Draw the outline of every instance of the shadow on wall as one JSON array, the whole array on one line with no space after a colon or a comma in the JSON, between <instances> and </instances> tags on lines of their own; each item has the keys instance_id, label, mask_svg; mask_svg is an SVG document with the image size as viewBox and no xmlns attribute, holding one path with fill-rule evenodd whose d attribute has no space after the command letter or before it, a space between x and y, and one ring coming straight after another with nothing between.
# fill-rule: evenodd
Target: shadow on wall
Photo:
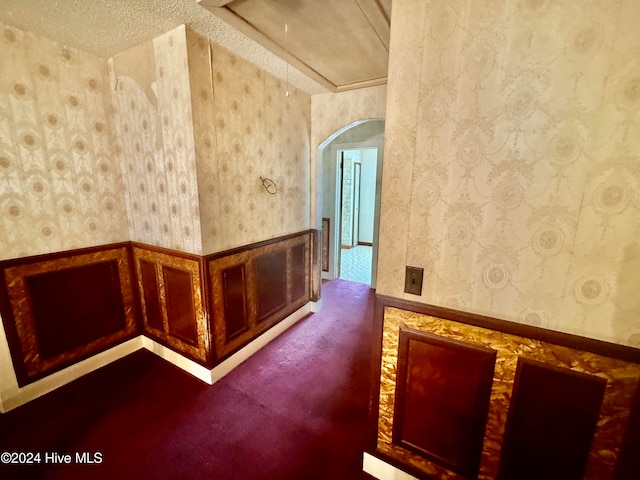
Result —
<instances>
[{"instance_id":1,"label":"shadow on wall","mask_svg":"<svg viewBox=\"0 0 640 480\"><path fill-rule=\"evenodd\" d=\"M633 347L640 348L640 297L638 294L638 284L640 280L640 243L633 242L624 247L623 260L620 264L621 267L618 275L613 322L614 335L620 336L619 342Z\"/></svg>"}]
</instances>

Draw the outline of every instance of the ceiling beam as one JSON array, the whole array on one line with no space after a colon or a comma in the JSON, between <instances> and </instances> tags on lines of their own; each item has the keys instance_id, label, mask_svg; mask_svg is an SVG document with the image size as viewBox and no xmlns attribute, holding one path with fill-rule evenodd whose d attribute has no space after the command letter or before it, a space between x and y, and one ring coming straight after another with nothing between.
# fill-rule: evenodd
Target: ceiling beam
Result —
<instances>
[{"instance_id":1,"label":"ceiling beam","mask_svg":"<svg viewBox=\"0 0 640 480\"><path fill-rule=\"evenodd\" d=\"M305 75L332 92L337 92L337 86L308 65L290 53L273 41L227 7L217 8L211 8L207 7L207 9L224 21L280 58L298 70Z\"/></svg>"},{"instance_id":2,"label":"ceiling beam","mask_svg":"<svg viewBox=\"0 0 640 480\"><path fill-rule=\"evenodd\" d=\"M389 50L390 28L390 21L383 9L378 0L356 0L356 2L363 13L387 50Z\"/></svg>"},{"instance_id":3,"label":"ceiling beam","mask_svg":"<svg viewBox=\"0 0 640 480\"><path fill-rule=\"evenodd\" d=\"M206 7L222 7L232 2L234 0L196 0L201 6Z\"/></svg>"}]
</instances>

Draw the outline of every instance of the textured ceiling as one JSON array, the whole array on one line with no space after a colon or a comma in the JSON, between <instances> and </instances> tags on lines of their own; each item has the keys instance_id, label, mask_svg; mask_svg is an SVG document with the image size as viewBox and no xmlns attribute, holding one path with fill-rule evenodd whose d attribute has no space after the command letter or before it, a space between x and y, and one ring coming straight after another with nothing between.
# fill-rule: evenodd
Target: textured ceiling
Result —
<instances>
[{"instance_id":1,"label":"textured ceiling","mask_svg":"<svg viewBox=\"0 0 640 480\"><path fill-rule=\"evenodd\" d=\"M311 94L327 92L327 88L292 67L287 67L287 63L253 40L233 28L193 0L0 0L0 22L28 31L104 58L108 58L144 41L149 40L181 24L185 24L271 73L281 78L288 78L290 83Z\"/></svg>"}]
</instances>

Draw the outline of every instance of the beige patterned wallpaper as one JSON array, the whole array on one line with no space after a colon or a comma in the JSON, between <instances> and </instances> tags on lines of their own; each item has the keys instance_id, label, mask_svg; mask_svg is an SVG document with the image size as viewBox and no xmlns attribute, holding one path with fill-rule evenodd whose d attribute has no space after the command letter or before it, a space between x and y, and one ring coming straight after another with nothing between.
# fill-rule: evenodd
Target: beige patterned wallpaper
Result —
<instances>
[{"instance_id":1,"label":"beige patterned wallpaper","mask_svg":"<svg viewBox=\"0 0 640 480\"><path fill-rule=\"evenodd\" d=\"M207 254L303 230L309 228L309 202L310 96L214 43L210 43L198 34L188 29L189 56L198 170L203 251ZM278 191L272 195L265 190L259 177L271 178Z\"/></svg>"},{"instance_id":2,"label":"beige patterned wallpaper","mask_svg":"<svg viewBox=\"0 0 640 480\"><path fill-rule=\"evenodd\" d=\"M113 99L116 110L118 141L116 151L124 166L124 177L127 184L127 206L131 222L131 240L202 255L197 176L185 27L181 26L153 40L116 56L109 61Z\"/></svg>"},{"instance_id":3,"label":"beige patterned wallpaper","mask_svg":"<svg viewBox=\"0 0 640 480\"><path fill-rule=\"evenodd\" d=\"M393 5L378 280L378 293L471 311L520 322L640 347L640 201L640 35L637 25L640 3L635 0L584 1L516 0L454 0L448 1L396 0ZM425 268L424 292L420 298L403 293L405 264Z\"/></svg>"},{"instance_id":4,"label":"beige patterned wallpaper","mask_svg":"<svg viewBox=\"0 0 640 480\"><path fill-rule=\"evenodd\" d=\"M384 119L387 99L387 85L377 86L344 92L313 95L311 99L312 130L311 135L311 182L310 203L311 225L315 228L321 226L322 208L322 202L318 203L318 189L322 194L323 176L323 157L318 158L318 149L321 145L325 147L348 127L355 122L374 119Z\"/></svg>"},{"instance_id":5,"label":"beige patterned wallpaper","mask_svg":"<svg viewBox=\"0 0 640 480\"><path fill-rule=\"evenodd\" d=\"M117 158L113 153L112 119L105 60L99 58L0 23L0 260L128 240L127 217L123 197L124 190Z\"/></svg>"}]
</instances>

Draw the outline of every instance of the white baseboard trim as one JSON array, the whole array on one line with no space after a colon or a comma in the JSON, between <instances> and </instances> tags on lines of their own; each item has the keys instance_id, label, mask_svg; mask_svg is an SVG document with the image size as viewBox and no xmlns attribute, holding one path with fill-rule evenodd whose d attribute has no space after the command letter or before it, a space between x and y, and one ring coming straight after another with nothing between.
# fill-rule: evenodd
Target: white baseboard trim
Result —
<instances>
[{"instance_id":1,"label":"white baseboard trim","mask_svg":"<svg viewBox=\"0 0 640 480\"><path fill-rule=\"evenodd\" d=\"M147 337L142 336L143 347L147 350L188 373L208 384L211 384L211 375L209 369L175 351Z\"/></svg>"},{"instance_id":2,"label":"white baseboard trim","mask_svg":"<svg viewBox=\"0 0 640 480\"><path fill-rule=\"evenodd\" d=\"M70 366L22 387L1 392L0 413L5 413L73 381L91 372L109 364L143 348L142 336L138 336Z\"/></svg>"},{"instance_id":3,"label":"white baseboard trim","mask_svg":"<svg viewBox=\"0 0 640 480\"><path fill-rule=\"evenodd\" d=\"M211 371L211 379L210 383L214 383L222 378L235 368L300 320L309 313L317 311L313 309L317 307L317 302L309 302L299 309L275 325L215 367Z\"/></svg>"},{"instance_id":4,"label":"white baseboard trim","mask_svg":"<svg viewBox=\"0 0 640 480\"><path fill-rule=\"evenodd\" d=\"M417 478L389 464L366 452L363 455L363 470L370 475L371 475L380 480L418 480Z\"/></svg>"},{"instance_id":5,"label":"white baseboard trim","mask_svg":"<svg viewBox=\"0 0 640 480\"><path fill-rule=\"evenodd\" d=\"M304 317L309 313L318 311L321 307L321 301L308 303L281 321L218 365L211 370L147 337L141 335L93 356L27 385L4 391L0 389L0 413L5 413L56 389L91 372L122 358L142 348L146 349L206 383L210 385L222 378L232 370Z\"/></svg>"}]
</instances>

